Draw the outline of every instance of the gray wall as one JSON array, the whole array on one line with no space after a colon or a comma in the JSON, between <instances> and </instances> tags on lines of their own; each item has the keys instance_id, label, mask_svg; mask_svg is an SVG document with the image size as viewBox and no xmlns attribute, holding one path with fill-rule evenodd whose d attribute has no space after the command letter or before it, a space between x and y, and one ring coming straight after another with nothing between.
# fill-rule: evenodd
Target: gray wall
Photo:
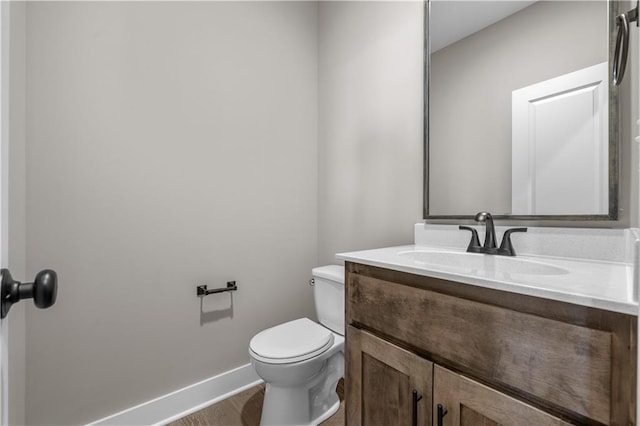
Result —
<instances>
[{"instance_id":1,"label":"gray wall","mask_svg":"<svg viewBox=\"0 0 640 426\"><path fill-rule=\"evenodd\" d=\"M262 328L313 313L311 290L306 281L317 262L317 4L304 2L191 2L187 3L29 2L27 8L26 212L27 276L32 278L40 268L53 267L58 271L60 284L57 305L44 312L28 306L27 319L26 423L30 424L77 424L89 422L249 362L246 344ZM219 286L234 278L241 288L233 296L233 310L229 310L229 294L208 297L201 303L194 293L197 283Z\"/></svg>"},{"instance_id":2,"label":"gray wall","mask_svg":"<svg viewBox=\"0 0 640 426\"><path fill-rule=\"evenodd\" d=\"M413 239L413 225L422 219L422 187L423 39L423 3L419 1L407 2L321 2L319 8L319 180L318 184L319 244L319 263L332 263L336 252L412 243Z\"/></svg>"},{"instance_id":3,"label":"gray wall","mask_svg":"<svg viewBox=\"0 0 640 426\"><path fill-rule=\"evenodd\" d=\"M434 215L443 214L471 215L483 210L498 214L511 213L511 91L541 81L602 62L607 61L608 35L606 26L607 2L597 1L586 1L578 3L574 1L543 1L535 4L475 34L432 54L430 97L430 183L429 187L430 213Z\"/></svg>"},{"instance_id":4,"label":"gray wall","mask_svg":"<svg viewBox=\"0 0 640 426\"><path fill-rule=\"evenodd\" d=\"M422 2L241 2L171 3L29 2L26 7L26 186L26 277L45 267L56 267L61 279L57 305L45 312L26 304L26 420L28 424L77 424L94 420L247 363L247 342L259 329L301 316L314 316L311 291L306 282L313 265L335 263L335 252L413 242L413 224L422 218ZM199 282L221 285L233 278L241 285L230 311L228 295L205 298L203 309L214 313L203 315L194 288Z\"/></svg>"}]
</instances>

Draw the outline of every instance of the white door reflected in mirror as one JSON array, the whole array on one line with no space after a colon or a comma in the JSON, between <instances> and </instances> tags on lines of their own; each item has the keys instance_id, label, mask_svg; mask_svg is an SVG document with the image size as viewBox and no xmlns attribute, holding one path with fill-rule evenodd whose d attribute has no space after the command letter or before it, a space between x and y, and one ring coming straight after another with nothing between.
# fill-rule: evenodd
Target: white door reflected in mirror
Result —
<instances>
[{"instance_id":1,"label":"white door reflected in mirror","mask_svg":"<svg viewBox=\"0 0 640 426\"><path fill-rule=\"evenodd\" d=\"M557 215L608 214L609 169L608 154L608 66L605 62L512 91L512 215Z\"/></svg>"}]
</instances>

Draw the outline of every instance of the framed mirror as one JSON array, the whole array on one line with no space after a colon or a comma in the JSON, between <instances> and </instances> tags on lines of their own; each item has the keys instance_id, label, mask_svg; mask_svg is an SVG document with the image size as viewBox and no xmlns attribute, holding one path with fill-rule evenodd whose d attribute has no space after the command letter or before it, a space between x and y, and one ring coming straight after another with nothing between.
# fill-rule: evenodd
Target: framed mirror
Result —
<instances>
[{"instance_id":1,"label":"framed mirror","mask_svg":"<svg viewBox=\"0 0 640 426\"><path fill-rule=\"evenodd\" d=\"M626 4L616 1L524 1L462 1L430 0L425 3L425 134L424 219L471 219L479 211L490 211L496 218L531 221L544 220L610 221L618 219L619 141L618 88L611 83L611 66L616 33L615 17Z\"/></svg>"}]
</instances>

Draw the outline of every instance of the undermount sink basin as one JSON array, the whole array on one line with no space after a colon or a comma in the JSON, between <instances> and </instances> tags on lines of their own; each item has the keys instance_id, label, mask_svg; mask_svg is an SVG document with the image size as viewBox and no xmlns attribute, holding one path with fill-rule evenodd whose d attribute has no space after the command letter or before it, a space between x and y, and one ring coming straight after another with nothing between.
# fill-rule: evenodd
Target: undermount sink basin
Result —
<instances>
[{"instance_id":1,"label":"undermount sink basin","mask_svg":"<svg viewBox=\"0 0 640 426\"><path fill-rule=\"evenodd\" d=\"M515 275L562 275L570 273L566 269L540 262L514 257L510 257L472 253L424 250L399 251L398 255L409 259L417 265L459 273L486 276Z\"/></svg>"}]
</instances>

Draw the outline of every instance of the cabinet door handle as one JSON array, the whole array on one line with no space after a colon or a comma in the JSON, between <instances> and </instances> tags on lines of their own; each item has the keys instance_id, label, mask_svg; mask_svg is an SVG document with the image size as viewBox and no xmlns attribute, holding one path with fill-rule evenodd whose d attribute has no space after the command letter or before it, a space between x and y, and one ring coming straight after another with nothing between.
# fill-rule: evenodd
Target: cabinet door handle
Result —
<instances>
[{"instance_id":1,"label":"cabinet door handle","mask_svg":"<svg viewBox=\"0 0 640 426\"><path fill-rule=\"evenodd\" d=\"M418 418L418 403L422 398L422 396L417 390L413 390L412 395L412 426L417 426Z\"/></svg>"},{"instance_id":2,"label":"cabinet door handle","mask_svg":"<svg viewBox=\"0 0 640 426\"><path fill-rule=\"evenodd\" d=\"M443 406L442 404L438 404L437 407L437 426L443 426L443 419L444 417L448 412Z\"/></svg>"}]
</instances>

